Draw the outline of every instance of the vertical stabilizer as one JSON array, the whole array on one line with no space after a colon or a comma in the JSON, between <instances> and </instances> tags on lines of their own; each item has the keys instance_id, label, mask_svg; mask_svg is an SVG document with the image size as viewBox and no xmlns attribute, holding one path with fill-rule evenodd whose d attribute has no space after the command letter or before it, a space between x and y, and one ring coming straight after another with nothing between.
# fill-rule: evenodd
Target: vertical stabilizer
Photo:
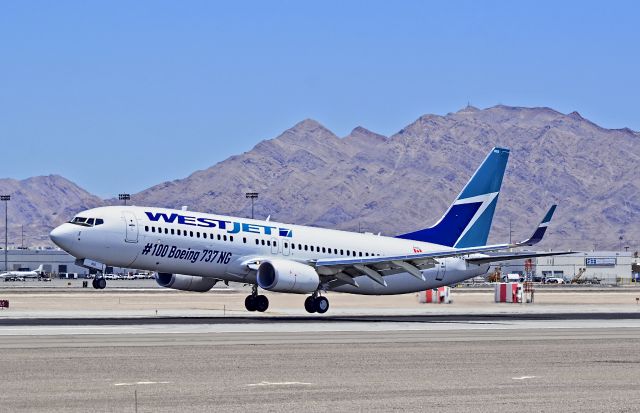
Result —
<instances>
[{"instance_id":1,"label":"vertical stabilizer","mask_svg":"<svg viewBox=\"0 0 640 413\"><path fill-rule=\"evenodd\" d=\"M509 149L497 148L492 149L453 203L438 222L434 226L398 236L400 238L432 243L447 246L460 248L486 245L501 186L509 155Z\"/></svg>"}]
</instances>

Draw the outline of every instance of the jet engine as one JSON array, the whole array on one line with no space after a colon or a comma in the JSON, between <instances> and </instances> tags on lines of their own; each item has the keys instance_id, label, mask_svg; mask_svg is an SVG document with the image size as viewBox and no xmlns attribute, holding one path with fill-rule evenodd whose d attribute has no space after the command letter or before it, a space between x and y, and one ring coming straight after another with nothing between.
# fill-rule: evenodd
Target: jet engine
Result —
<instances>
[{"instance_id":1,"label":"jet engine","mask_svg":"<svg viewBox=\"0 0 640 413\"><path fill-rule=\"evenodd\" d=\"M210 290L215 285L218 280L217 279L186 275L182 274L158 273L156 279L156 283L162 287L186 291L205 292Z\"/></svg>"},{"instance_id":2,"label":"jet engine","mask_svg":"<svg viewBox=\"0 0 640 413\"><path fill-rule=\"evenodd\" d=\"M297 293L311 293L316 291L320 282L319 275L313 267L293 261L276 259L263 261L260 265L257 272L257 283L259 287L265 290L278 292Z\"/></svg>"}]
</instances>

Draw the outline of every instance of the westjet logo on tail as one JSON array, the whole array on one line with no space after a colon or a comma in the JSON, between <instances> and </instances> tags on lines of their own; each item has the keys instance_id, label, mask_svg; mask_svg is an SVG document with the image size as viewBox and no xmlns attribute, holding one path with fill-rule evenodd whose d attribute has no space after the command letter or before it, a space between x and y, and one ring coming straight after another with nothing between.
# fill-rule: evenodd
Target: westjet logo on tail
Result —
<instances>
[{"instance_id":1,"label":"westjet logo on tail","mask_svg":"<svg viewBox=\"0 0 640 413\"><path fill-rule=\"evenodd\" d=\"M242 232L269 235L277 235L281 237L292 237L292 230L286 228L282 228L271 226L231 221L219 220L211 218L189 216L173 213L169 214L163 213L156 213L144 211L150 221L155 222L163 221L171 224L175 223L185 225L208 228L218 228L230 234L236 234Z\"/></svg>"}]
</instances>

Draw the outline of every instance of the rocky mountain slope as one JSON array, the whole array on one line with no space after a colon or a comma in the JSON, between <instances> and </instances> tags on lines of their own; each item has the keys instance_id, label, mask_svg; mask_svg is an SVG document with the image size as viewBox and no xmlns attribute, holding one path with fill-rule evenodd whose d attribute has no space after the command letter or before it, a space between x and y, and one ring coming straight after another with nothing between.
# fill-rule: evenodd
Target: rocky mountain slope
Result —
<instances>
[{"instance_id":1,"label":"rocky mountain slope","mask_svg":"<svg viewBox=\"0 0 640 413\"><path fill-rule=\"evenodd\" d=\"M50 245L48 241L48 233L50 229L72 217L77 211L102 205L104 201L81 188L72 182L58 175L32 177L24 180L0 179L0 194L11 194L11 199L8 203L9 229L10 245L20 246L22 242L22 231L24 227L24 246L33 246ZM4 204L0 209L2 238L4 238ZM2 248L4 248L4 239L2 239Z\"/></svg>"},{"instance_id":2,"label":"rocky mountain slope","mask_svg":"<svg viewBox=\"0 0 640 413\"><path fill-rule=\"evenodd\" d=\"M132 203L173 207L188 205L190 209L242 216L250 216L250 203L244 195L248 190L261 193L255 205L256 218L271 215L273 220L326 227L374 232L392 235L430 225L439 218L492 146L503 146L512 149L490 240L501 242L509 239L509 223L511 219L514 240L527 236L550 204L558 201L559 205L550 236L540 247L587 249L618 248L622 236L622 244L637 248L640 242L640 134L627 129L615 130L604 129L583 118L576 112L566 115L548 108L525 108L497 106L482 110L470 107L443 116L424 115L392 136L384 137L359 126L342 139L314 120L302 121L276 138L260 142L250 151L233 157L183 179L163 183L132 196ZM47 225L55 223L54 210L63 215L101 201L85 193L71 202L48 205L41 214L50 216ZM28 208L33 216L44 204L37 203ZM26 194L29 187L19 187Z\"/></svg>"}]
</instances>

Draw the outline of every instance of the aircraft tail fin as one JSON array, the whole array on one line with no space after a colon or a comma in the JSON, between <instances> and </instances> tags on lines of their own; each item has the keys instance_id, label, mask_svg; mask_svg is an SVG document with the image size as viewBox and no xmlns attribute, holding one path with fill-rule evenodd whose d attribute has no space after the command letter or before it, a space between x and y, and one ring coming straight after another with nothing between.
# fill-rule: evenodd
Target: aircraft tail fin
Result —
<instances>
[{"instance_id":1,"label":"aircraft tail fin","mask_svg":"<svg viewBox=\"0 0 640 413\"><path fill-rule=\"evenodd\" d=\"M509 149L494 147L483 161L456 199L437 223L427 228L397 236L399 238L414 240L452 247L460 248L480 246L486 245L502 182L509 155Z\"/></svg>"}]
</instances>

